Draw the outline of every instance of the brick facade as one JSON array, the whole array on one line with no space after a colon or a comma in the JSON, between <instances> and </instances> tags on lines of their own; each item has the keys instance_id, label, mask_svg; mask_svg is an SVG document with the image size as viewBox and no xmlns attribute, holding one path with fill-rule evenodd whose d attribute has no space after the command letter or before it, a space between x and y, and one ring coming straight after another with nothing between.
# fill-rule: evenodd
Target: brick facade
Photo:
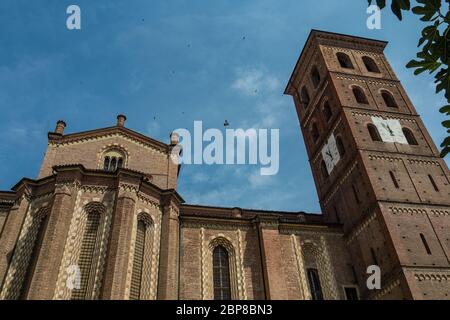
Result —
<instances>
[{"instance_id":1,"label":"brick facade","mask_svg":"<svg viewBox=\"0 0 450 320\"><path fill-rule=\"evenodd\" d=\"M37 180L23 179L9 192L0 192L0 299L214 299L216 292L215 277L215 249L220 246L226 250L228 259L229 292L232 299L313 299L318 293L311 281L314 270L320 282L320 296L331 300L348 298L344 289L355 289L360 299L450 299L450 190L448 169L383 53L385 42L316 31L312 31L286 89L286 93L293 96L322 208L322 216L300 212L283 212L187 205L176 190L179 167L169 159L177 139L167 145L125 128L126 116L120 115L115 126L80 133L64 134L66 123L58 121L55 131L48 134L48 147ZM373 140L367 129L374 117L396 120L413 134L417 144L390 143ZM340 141L340 160L329 174L324 177L322 149L331 135ZM367 290L367 266L379 264L382 274L382 289ZM365 94L368 103L358 103L353 92L355 85ZM378 68L377 72L369 71L364 57L372 58ZM343 68L337 57L345 53L352 68ZM388 105L383 95L387 90L396 102L395 109ZM308 91L308 107L302 92L302 88Z\"/></svg>"}]
</instances>

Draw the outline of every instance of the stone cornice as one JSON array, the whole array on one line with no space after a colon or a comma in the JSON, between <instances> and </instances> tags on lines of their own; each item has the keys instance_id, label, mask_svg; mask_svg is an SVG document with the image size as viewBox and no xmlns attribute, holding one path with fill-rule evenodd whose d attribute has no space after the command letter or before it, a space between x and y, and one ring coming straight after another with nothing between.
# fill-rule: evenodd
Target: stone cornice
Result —
<instances>
[{"instance_id":1,"label":"stone cornice","mask_svg":"<svg viewBox=\"0 0 450 320\"><path fill-rule=\"evenodd\" d=\"M293 95L295 88L296 79L302 66L309 66L306 62L307 56L311 54L311 47L318 45L330 45L331 43L340 42L342 47L346 47L345 44L351 44L352 48L358 49L358 47L363 48L370 48L376 52L374 53L382 53L388 42L383 41L340 34L316 30L312 30L309 35L305 45L297 61L284 92L286 94Z\"/></svg>"},{"instance_id":2,"label":"stone cornice","mask_svg":"<svg viewBox=\"0 0 450 320\"><path fill-rule=\"evenodd\" d=\"M158 150L164 153L169 154L170 146L166 144L156 140L124 127L113 126L115 127L111 127L87 131L72 134L64 135L60 135L52 133L49 133L48 138L49 144L54 144L60 146L79 142L88 141L111 136L121 136L133 140L133 141Z\"/></svg>"}]
</instances>

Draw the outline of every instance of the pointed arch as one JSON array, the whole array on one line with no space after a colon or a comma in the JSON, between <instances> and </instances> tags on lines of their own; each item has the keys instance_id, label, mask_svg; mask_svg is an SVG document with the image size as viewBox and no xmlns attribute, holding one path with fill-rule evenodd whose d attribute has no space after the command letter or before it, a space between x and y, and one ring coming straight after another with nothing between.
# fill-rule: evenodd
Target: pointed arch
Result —
<instances>
[{"instance_id":1,"label":"pointed arch","mask_svg":"<svg viewBox=\"0 0 450 320\"><path fill-rule=\"evenodd\" d=\"M140 213L137 217L136 222L133 259L130 292L130 300L148 300L150 297L149 287L145 285L151 282L151 267L152 261L151 261L154 242L154 224L152 219L147 213Z\"/></svg>"},{"instance_id":2,"label":"pointed arch","mask_svg":"<svg viewBox=\"0 0 450 320\"><path fill-rule=\"evenodd\" d=\"M307 283L306 297L313 300L336 299L336 294L335 281L332 268L331 269L328 252L326 245L326 240L321 237L321 241L307 240L303 240L300 245L303 263L304 273L305 279Z\"/></svg>"},{"instance_id":3,"label":"pointed arch","mask_svg":"<svg viewBox=\"0 0 450 320\"><path fill-rule=\"evenodd\" d=\"M80 242L80 247L77 261L77 265L79 270L80 282L79 288L74 288L71 293L71 300L86 300L93 299L95 288L100 287L99 276L103 271L98 268L100 264L100 259L98 255L102 246L101 227L104 223L106 208L101 202L92 202L87 204L83 208L83 217L82 215L83 227Z\"/></svg>"},{"instance_id":4,"label":"pointed arch","mask_svg":"<svg viewBox=\"0 0 450 320\"><path fill-rule=\"evenodd\" d=\"M203 274L206 276L206 288L204 288L204 298L209 299L219 298L235 300L241 299L245 299L246 296L245 291L243 270L241 258L239 255L240 250L239 247L235 247L230 239L220 234L211 239L207 245L206 265L206 269L203 270ZM218 259L219 257L224 263L225 255L228 259L229 280L229 298L226 292L228 289L222 282L216 282L220 279L219 276L224 275L225 269L225 265L218 265L214 258ZM223 248L226 252L226 254L221 248L220 258L217 247ZM221 274L219 272L218 267L223 268ZM214 272L214 266L216 266L216 272Z\"/></svg>"},{"instance_id":5,"label":"pointed arch","mask_svg":"<svg viewBox=\"0 0 450 320\"><path fill-rule=\"evenodd\" d=\"M33 275L35 266L41 250L42 241L47 227L48 216L50 212L50 207L44 207L35 211L29 212L26 217L15 248L12 258L4 283L0 296L1 299L13 300L18 299L26 299Z\"/></svg>"}]
</instances>

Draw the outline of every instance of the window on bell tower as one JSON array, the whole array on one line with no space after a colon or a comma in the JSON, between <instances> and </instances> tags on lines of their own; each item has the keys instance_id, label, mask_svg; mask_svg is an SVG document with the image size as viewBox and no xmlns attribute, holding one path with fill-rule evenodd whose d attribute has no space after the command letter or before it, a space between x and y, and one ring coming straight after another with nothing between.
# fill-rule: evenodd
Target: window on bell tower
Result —
<instances>
[{"instance_id":1,"label":"window on bell tower","mask_svg":"<svg viewBox=\"0 0 450 320\"><path fill-rule=\"evenodd\" d=\"M381 93L385 104L388 108L398 108L398 106L392 94L389 92L385 90L384 89Z\"/></svg>"},{"instance_id":2,"label":"window on bell tower","mask_svg":"<svg viewBox=\"0 0 450 320\"><path fill-rule=\"evenodd\" d=\"M311 79L313 84L315 88L317 88L321 81L321 77L319 72L316 66L314 66L311 71Z\"/></svg>"},{"instance_id":3,"label":"window on bell tower","mask_svg":"<svg viewBox=\"0 0 450 320\"><path fill-rule=\"evenodd\" d=\"M356 86L352 88L352 91L355 99L358 104L365 104L365 105L369 104L366 96L363 90L359 87L356 87Z\"/></svg>"},{"instance_id":4,"label":"window on bell tower","mask_svg":"<svg viewBox=\"0 0 450 320\"><path fill-rule=\"evenodd\" d=\"M403 128L402 130L405 137L409 145L418 145L418 143L414 136L414 135L411 130L407 128Z\"/></svg>"},{"instance_id":5,"label":"window on bell tower","mask_svg":"<svg viewBox=\"0 0 450 320\"><path fill-rule=\"evenodd\" d=\"M347 69L354 69L354 67L351 61L349 56L347 54L340 52L336 54L338 60L341 67Z\"/></svg>"},{"instance_id":6,"label":"window on bell tower","mask_svg":"<svg viewBox=\"0 0 450 320\"><path fill-rule=\"evenodd\" d=\"M376 73L380 73L380 71L375 61L371 58L367 56L364 56L362 59L365 66L368 72Z\"/></svg>"},{"instance_id":7,"label":"window on bell tower","mask_svg":"<svg viewBox=\"0 0 450 320\"><path fill-rule=\"evenodd\" d=\"M373 124L368 124L367 127L368 130L372 141L381 142L382 140L378 130Z\"/></svg>"}]
</instances>

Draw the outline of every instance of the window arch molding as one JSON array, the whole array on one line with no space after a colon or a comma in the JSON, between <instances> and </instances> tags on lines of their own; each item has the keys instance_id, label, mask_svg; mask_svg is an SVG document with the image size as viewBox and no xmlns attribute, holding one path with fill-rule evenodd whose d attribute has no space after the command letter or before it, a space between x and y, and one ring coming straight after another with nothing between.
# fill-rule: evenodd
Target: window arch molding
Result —
<instances>
[{"instance_id":1,"label":"window arch molding","mask_svg":"<svg viewBox=\"0 0 450 320\"><path fill-rule=\"evenodd\" d=\"M109 156L114 155L117 157L122 157L122 167L126 168L128 165L130 158L129 152L127 148L121 144L110 144L102 147L99 151L97 155L98 160L98 164L97 166L100 170L104 169L105 163L105 157Z\"/></svg>"},{"instance_id":2,"label":"window arch molding","mask_svg":"<svg viewBox=\"0 0 450 320\"><path fill-rule=\"evenodd\" d=\"M58 278L53 299L63 300L76 299L90 299L94 300L99 299L103 280L106 256L106 251L108 246L114 203L111 199L105 200L103 202L93 199L85 203L77 205L70 223L67 239L65 246L61 264L59 270ZM66 286L67 276L67 271L77 265L82 275L84 270L88 270L89 278L86 285L81 292L76 293L76 289L72 290ZM86 261L86 267L81 268L81 251L85 251L83 261ZM89 238L85 236L89 226L90 227ZM113 194L107 194L108 198ZM92 259L89 258L92 251Z\"/></svg>"},{"instance_id":3,"label":"window arch molding","mask_svg":"<svg viewBox=\"0 0 450 320\"><path fill-rule=\"evenodd\" d=\"M156 274L152 274L152 269L155 264L156 257L154 253L158 249L155 237L156 236L154 220L149 213L141 212L135 216L135 219L133 227L132 242L132 247L129 264L129 270L131 270L131 274L128 281L130 290L127 294L128 298L134 300L149 300L156 299L155 295L156 291L155 284L157 283Z\"/></svg>"},{"instance_id":4,"label":"window arch molding","mask_svg":"<svg viewBox=\"0 0 450 320\"><path fill-rule=\"evenodd\" d=\"M14 300L22 298L27 294L23 291L28 291L28 286L31 279L34 266L40 254L40 248L35 247L39 244L40 237L42 239L46 231L46 226L45 219L47 219L51 210L51 207L41 207L28 213L23 224L16 247L13 253L11 263L8 269L0 294L0 299L5 300ZM25 266L22 268L11 268L11 266L16 266L18 265Z\"/></svg>"},{"instance_id":5,"label":"window arch molding","mask_svg":"<svg viewBox=\"0 0 450 320\"><path fill-rule=\"evenodd\" d=\"M73 251L76 255L76 263L79 267L80 275L81 288L72 290L70 297L73 301L79 299L84 300L97 299L102 282L104 263L104 254L101 254L106 251L107 247L106 243L109 236L103 231L105 230L106 214L107 210L105 205L100 202L94 201L86 204L82 210L82 215L76 230L78 234L76 241L77 249Z\"/></svg>"},{"instance_id":6,"label":"window arch molding","mask_svg":"<svg viewBox=\"0 0 450 320\"><path fill-rule=\"evenodd\" d=\"M313 299L313 293L311 290L311 284L308 277L308 270L314 269L317 270L320 280L323 297L325 300L337 299L338 296L336 280L332 269L330 269L330 258L327 240L323 237L313 239L304 239L299 241L298 252L299 257L301 260L299 266L299 271L303 289L303 294L306 300Z\"/></svg>"},{"instance_id":7,"label":"window arch molding","mask_svg":"<svg viewBox=\"0 0 450 320\"><path fill-rule=\"evenodd\" d=\"M214 299L213 257L214 251L217 247L221 246L227 251L228 255L229 274L230 282L231 300L243 300L247 299L245 288L245 282L239 242L239 239L236 243L229 238L222 234L212 236L209 240L203 241L204 245L202 248L202 295L204 300L210 300Z\"/></svg>"}]
</instances>

